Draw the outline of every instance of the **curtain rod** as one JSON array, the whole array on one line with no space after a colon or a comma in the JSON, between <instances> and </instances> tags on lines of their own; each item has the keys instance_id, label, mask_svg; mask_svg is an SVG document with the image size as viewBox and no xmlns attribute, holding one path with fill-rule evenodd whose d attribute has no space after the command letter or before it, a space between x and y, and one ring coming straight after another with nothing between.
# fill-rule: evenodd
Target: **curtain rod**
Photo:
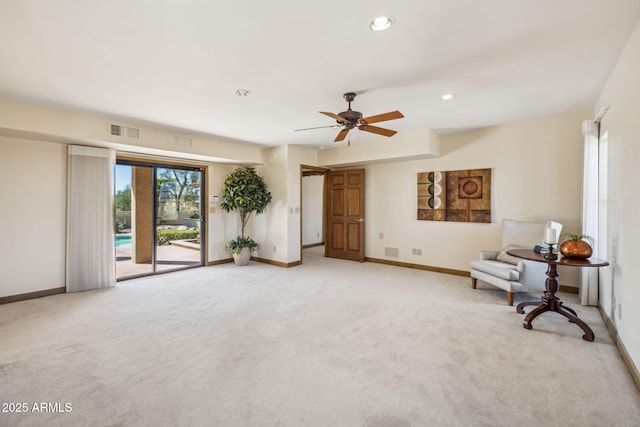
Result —
<instances>
[{"instance_id":1,"label":"curtain rod","mask_svg":"<svg viewBox=\"0 0 640 427\"><path fill-rule=\"evenodd\" d=\"M609 109L611 107L608 105L606 106L601 108L594 120L595 123L600 123L602 119Z\"/></svg>"}]
</instances>

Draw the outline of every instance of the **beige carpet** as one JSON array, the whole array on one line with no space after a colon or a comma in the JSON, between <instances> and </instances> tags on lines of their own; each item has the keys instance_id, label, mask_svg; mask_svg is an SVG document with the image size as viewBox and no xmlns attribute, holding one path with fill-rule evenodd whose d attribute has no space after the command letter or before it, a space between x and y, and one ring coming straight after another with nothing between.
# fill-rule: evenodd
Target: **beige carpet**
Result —
<instances>
[{"instance_id":1,"label":"beige carpet","mask_svg":"<svg viewBox=\"0 0 640 427\"><path fill-rule=\"evenodd\" d=\"M522 328L522 316L506 305L503 291L470 288L468 278L369 263L361 263L323 258L316 249L305 252L304 265L286 269L253 262L245 268L229 264L128 281L113 289L60 295L0 306L0 401L7 410L10 403L27 403L27 413L0 412L1 426L356 426L375 427L442 426L637 426L640 422L640 396L608 333L596 308L579 306L574 295L561 295L593 329L597 338L592 343L582 340L582 331L558 314L548 313L536 318L533 331ZM34 412L43 401L50 412ZM539 296L523 294L515 303Z\"/></svg>"}]
</instances>

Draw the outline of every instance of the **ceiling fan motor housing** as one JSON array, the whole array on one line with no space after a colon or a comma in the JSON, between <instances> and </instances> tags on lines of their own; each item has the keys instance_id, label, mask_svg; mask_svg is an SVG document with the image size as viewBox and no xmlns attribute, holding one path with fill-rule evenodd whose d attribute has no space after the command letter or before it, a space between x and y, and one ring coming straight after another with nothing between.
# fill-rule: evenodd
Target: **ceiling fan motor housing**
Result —
<instances>
[{"instance_id":1,"label":"ceiling fan motor housing","mask_svg":"<svg viewBox=\"0 0 640 427\"><path fill-rule=\"evenodd\" d=\"M350 103L356 98L356 93L352 92L347 93L343 94L343 98L349 103L348 110L340 113L338 115L346 120L345 126L349 129L353 128L363 116L362 112L352 111Z\"/></svg>"},{"instance_id":2,"label":"ceiling fan motor housing","mask_svg":"<svg viewBox=\"0 0 640 427\"><path fill-rule=\"evenodd\" d=\"M349 110L339 113L338 115L343 118L349 123L354 124L358 122L363 116L362 112L354 111L349 109Z\"/></svg>"}]
</instances>

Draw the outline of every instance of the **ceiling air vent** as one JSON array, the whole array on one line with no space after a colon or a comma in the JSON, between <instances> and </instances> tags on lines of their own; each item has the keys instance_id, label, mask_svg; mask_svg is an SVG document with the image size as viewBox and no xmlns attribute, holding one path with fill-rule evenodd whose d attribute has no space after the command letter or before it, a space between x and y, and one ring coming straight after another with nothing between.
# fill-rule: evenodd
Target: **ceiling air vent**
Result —
<instances>
[{"instance_id":1,"label":"ceiling air vent","mask_svg":"<svg viewBox=\"0 0 640 427\"><path fill-rule=\"evenodd\" d=\"M169 135L169 145L171 146L188 147L192 147L192 140L191 138L173 135Z\"/></svg>"},{"instance_id":2,"label":"ceiling air vent","mask_svg":"<svg viewBox=\"0 0 640 427\"><path fill-rule=\"evenodd\" d=\"M121 126L123 125L111 124L109 126L109 134L113 136L123 137L136 139L140 139L140 130L136 128Z\"/></svg>"}]
</instances>

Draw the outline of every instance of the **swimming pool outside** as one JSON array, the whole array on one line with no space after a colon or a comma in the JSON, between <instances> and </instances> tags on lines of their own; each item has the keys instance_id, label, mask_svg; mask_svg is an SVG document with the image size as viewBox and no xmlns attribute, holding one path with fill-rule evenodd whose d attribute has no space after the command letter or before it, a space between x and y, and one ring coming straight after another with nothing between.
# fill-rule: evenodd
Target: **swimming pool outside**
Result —
<instances>
[{"instance_id":1,"label":"swimming pool outside","mask_svg":"<svg viewBox=\"0 0 640 427\"><path fill-rule=\"evenodd\" d=\"M119 247L123 245L130 244L131 244L131 242L132 238L130 234L121 234L123 235L118 235L114 236L115 246L115 247Z\"/></svg>"}]
</instances>

